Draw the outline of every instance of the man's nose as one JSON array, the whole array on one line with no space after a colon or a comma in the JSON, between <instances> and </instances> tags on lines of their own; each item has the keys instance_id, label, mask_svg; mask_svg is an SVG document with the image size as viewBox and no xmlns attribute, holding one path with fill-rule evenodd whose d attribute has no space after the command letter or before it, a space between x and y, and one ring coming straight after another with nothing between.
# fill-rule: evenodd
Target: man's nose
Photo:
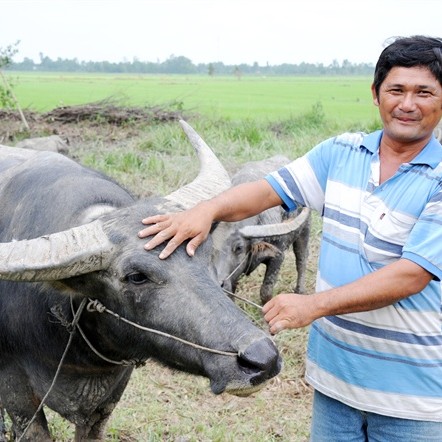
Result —
<instances>
[{"instance_id":1,"label":"man's nose","mask_svg":"<svg viewBox=\"0 0 442 442\"><path fill-rule=\"evenodd\" d=\"M414 110L416 106L416 103L415 98L413 93L405 93L402 98L400 105L400 109L405 112L409 112Z\"/></svg>"}]
</instances>

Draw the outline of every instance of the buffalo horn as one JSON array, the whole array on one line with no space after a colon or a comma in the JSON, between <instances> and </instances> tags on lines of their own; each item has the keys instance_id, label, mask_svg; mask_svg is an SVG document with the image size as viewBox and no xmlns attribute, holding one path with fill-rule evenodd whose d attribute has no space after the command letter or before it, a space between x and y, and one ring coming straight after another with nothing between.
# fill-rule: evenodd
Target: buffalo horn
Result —
<instances>
[{"instance_id":1,"label":"buffalo horn","mask_svg":"<svg viewBox=\"0 0 442 442\"><path fill-rule=\"evenodd\" d=\"M200 162L200 171L197 177L190 183L173 192L165 197L173 206L179 205L184 208L188 208L193 207L199 201L210 199L225 190L231 187L231 181L227 172L218 159L209 147L193 128L189 124L180 119L180 123L189 140L196 151Z\"/></svg>"},{"instance_id":2,"label":"buffalo horn","mask_svg":"<svg viewBox=\"0 0 442 442\"><path fill-rule=\"evenodd\" d=\"M64 231L28 240L15 241L8 243L0 243L0 279L27 281L59 280L99 270L106 267L114 249L104 230L101 221L98 220ZM231 186L229 175L211 150L196 132L185 121L179 121L196 151L201 165L199 174L194 181L172 193L165 198L174 206L179 205L185 208L195 205L198 201L210 198Z\"/></svg>"},{"instance_id":3,"label":"buffalo horn","mask_svg":"<svg viewBox=\"0 0 442 442\"><path fill-rule=\"evenodd\" d=\"M248 238L262 238L278 236L284 235L295 231L301 227L305 222L308 218L310 212L310 208L303 208L299 215L287 221L280 223L273 224L253 225L242 227L239 232L245 237Z\"/></svg>"},{"instance_id":4,"label":"buffalo horn","mask_svg":"<svg viewBox=\"0 0 442 442\"><path fill-rule=\"evenodd\" d=\"M5 279L21 281L32 281L59 280L102 269L107 266L110 257L113 251L113 246L103 229L101 221L97 220L90 223L52 234L28 240L23 240L6 243L0 243L0 279Z\"/></svg>"}]
</instances>

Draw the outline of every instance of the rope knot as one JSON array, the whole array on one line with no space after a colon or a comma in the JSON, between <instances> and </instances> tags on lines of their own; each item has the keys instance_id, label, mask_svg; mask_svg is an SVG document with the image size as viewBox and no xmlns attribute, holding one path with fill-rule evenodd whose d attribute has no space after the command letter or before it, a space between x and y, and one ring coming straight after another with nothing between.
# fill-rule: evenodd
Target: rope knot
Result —
<instances>
[{"instance_id":1,"label":"rope knot","mask_svg":"<svg viewBox=\"0 0 442 442\"><path fill-rule=\"evenodd\" d=\"M122 360L120 361L121 365L126 366L135 366L135 368L139 368L145 365L146 363L147 362L142 360L136 359L132 359L130 360Z\"/></svg>"},{"instance_id":2,"label":"rope knot","mask_svg":"<svg viewBox=\"0 0 442 442\"><path fill-rule=\"evenodd\" d=\"M87 311L90 312L95 312L102 313L106 311L106 307L100 302L98 300L94 300L90 299L88 304L87 307Z\"/></svg>"}]
</instances>

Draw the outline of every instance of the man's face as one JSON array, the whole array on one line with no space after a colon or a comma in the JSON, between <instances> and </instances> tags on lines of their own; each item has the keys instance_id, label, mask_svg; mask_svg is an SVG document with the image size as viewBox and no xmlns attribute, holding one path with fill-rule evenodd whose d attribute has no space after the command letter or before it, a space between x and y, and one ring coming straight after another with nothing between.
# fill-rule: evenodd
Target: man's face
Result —
<instances>
[{"instance_id":1,"label":"man's face","mask_svg":"<svg viewBox=\"0 0 442 442\"><path fill-rule=\"evenodd\" d=\"M380 114L384 127L384 134L392 140L401 143L413 143L421 141L428 141L442 116L442 87L428 68L420 67L407 68L403 67L393 67L379 88L379 96L377 96L372 85L372 92L374 104L378 106Z\"/></svg>"}]
</instances>

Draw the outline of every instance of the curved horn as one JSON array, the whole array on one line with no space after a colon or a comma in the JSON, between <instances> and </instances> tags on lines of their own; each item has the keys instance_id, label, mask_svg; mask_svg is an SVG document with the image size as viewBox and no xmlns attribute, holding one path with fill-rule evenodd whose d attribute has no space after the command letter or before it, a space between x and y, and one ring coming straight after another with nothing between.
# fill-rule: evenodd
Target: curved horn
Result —
<instances>
[{"instance_id":1,"label":"curved horn","mask_svg":"<svg viewBox=\"0 0 442 442\"><path fill-rule=\"evenodd\" d=\"M299 215L287 221L281 223L273 224L256 225L246 226L240 229L239 231L244 237L249 238L261 238L273 236L279 236L287 234L295 231L301 227L305 222L307 220L311 209L304 207Z\"/></svg>"},{"instance_id":2,"label":"curved horn","mask_svg":"<svg viewBox=\"0 0 442 442\"><path fill-rule=\"evenodd\" d=\"M0 243L0 279L6 279L20 281L33 281L58 280L102 269L107 265L114 248L103 229L102 221L97 220L90 223L72 228L68 230L51 234L28 240L15 241L7 243Z\"/></svg>"},{"instance_id":3,"label":"curved horn","mask_svg":"<svg viewBox=\"0 0 442 442\"><path fill-rule=\"evenodd\" d=\"M14 241L9 243L0 243L0 279L27 281L59 280L102 269L107 266L110 257L114 251L114 247L108 238L103 228L101 221L97 220L88 224L82 225L65 231L43 236L29 240ZM194 181L169 195L165 198L173 205L178 204L183 207L190 207L200 200L209 198L231 186L231 181L226 171L212 151L195 131L185 121L179 121L197 153L201 164L200 173Z\"/></svg>"},{"instance_id":4,"label":"curved horn","mask_svg":"<svg viewBox=\"0 0 442 442\"><path fill-rule=\"evenodd\" d=\"M184 131L197 153L200 163L200 171L197 177L190 183L173 192L165 197L170 203L187 208L194 206L197 202L208 199L231 187L231 180L226 170L210 148L190 125L181 119L180 123Z\"/></svg>"}]
</instances>

